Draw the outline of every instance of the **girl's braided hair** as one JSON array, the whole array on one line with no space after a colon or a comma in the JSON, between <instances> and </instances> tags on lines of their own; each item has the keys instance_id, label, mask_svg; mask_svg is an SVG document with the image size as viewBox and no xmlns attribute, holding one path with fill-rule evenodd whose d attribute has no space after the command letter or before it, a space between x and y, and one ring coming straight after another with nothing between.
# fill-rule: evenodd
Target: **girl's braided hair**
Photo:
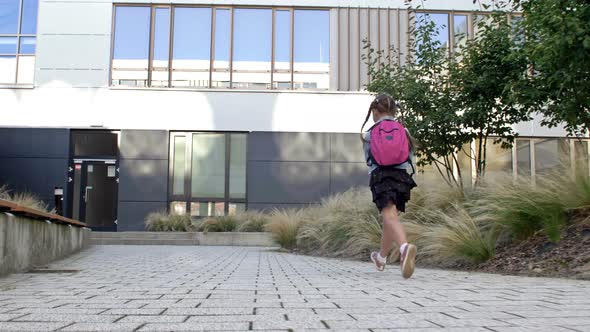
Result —
<instances>
[{"instance_id":1,"label":"girl's braided hair","mask_svg":"<svg viewBox=\"0 0 590 332\"><path fill-rule=\"evenodd\" d=\"M363 135L363 130L371 115L372 109L377 109L379 113L383 113L392 116L396 116L397 110L401 108L399 104L390 96L386 94L378 94L375 98L371 103L367 114L364 122L361 128L360 136L362 142L366 142Z\"/></svg>"}]
</instances>

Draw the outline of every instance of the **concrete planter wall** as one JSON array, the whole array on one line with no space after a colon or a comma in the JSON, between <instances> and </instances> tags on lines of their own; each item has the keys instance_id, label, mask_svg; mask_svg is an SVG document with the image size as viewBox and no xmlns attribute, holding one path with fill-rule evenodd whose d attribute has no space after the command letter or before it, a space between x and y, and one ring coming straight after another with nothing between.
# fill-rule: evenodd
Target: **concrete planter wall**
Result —
<instances>
[{"instance_id":1,"label":"concrete planter wall","mask_svg":"<svg viewBox=\"0 0 590 332\"><path fill-rule=\"evenodd\" d=\"M35 267L41 267L54 260L62 258L88 247L90 240L90 230L86 228L42 221L13 215L8 213L0 213L0 276L29 270Z\"/></svg>"},{"instance_id":2,"label":"concrete planter wall","mask_svg":"<svg viewBox=\"0 0 590 332\"><path fill-rule=\"evenodd\" d=\"M253 246L272 247L277 246L270 233L258 232L226 232L228 233L214 232L205 233L197 232L95 232L92 235L92 244L101 245L195 245L218 246Z\"/></svg>"}]
</instances>

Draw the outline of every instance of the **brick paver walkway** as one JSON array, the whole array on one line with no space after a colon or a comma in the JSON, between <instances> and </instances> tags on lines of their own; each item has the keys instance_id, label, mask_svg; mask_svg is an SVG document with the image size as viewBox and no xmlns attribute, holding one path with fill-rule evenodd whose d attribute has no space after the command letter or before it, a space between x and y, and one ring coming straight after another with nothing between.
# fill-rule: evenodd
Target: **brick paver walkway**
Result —
<instances>
[{"instance_id":1,"label":"brick paver walkway","mask_svg":"<svg viewBox=\"0 0 590 332\"><path fill-rule=\"evenodd\" d=\"M402 280L397 266L392 266L384 273L377 272L370 263L299 256L259 248L136 246L98 246L52 266L53 269L71 269L80 271L61 274L20 274L0 279L0 331L56 330L63 331L161 331L275 330L422 331L590 331L590 282L553 279L538 279L420 269L412 280Z\"/></svg>"}]
</instances>

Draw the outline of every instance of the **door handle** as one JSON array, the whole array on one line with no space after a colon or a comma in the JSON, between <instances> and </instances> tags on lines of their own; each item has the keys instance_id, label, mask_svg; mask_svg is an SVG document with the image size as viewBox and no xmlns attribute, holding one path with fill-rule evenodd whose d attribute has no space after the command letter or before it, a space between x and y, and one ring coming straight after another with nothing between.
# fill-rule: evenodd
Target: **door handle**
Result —
<instances>
[{"instance_id":1,"label":"door handle","mask_svg":"<svg viewBox=\"0 0 590 332\"><path fill-rule=\"evenodd\" d=\"M91 186L86 186L85 190L85 194L84 199L86 204L88 202L88 198L89 190L91 190L94 188Z\"/></svg>"}]
</instances>

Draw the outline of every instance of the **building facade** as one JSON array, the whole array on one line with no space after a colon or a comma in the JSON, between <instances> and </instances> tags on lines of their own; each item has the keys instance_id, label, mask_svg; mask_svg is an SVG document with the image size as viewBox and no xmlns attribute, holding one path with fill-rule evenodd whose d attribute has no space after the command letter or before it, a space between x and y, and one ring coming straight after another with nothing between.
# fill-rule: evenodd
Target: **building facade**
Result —
<instances>
[{"instance_id":1,"label":"building facade","mask_svg":"<svg viewBox=\"0 0 590 332\"><path fill-rule=\"evenodd\" d=\"M457 47L463 35L474 36L474 23L486 15L470 0L427 1L421 10L408 10L404 0L287 0L213 0L151 1L7 0L0 2L0 182L15 190L32 192L52 203L54 186L65 188L64 215L87 222L95 230L142 231L145 216L150 212L166 210L198 217L229 214L248 209L300 207L355 186L368 184L358 133L372 96L363 90L370 77L364 60L364 39L380 50L394 49L398 55L393 61L403 63L410 51L407 45L412 15L427 13L443 28L437 37L450 51ZM562 164L568 163L574 172L588 174L588 140L566 140L562 128L543 129L537 120L516 125L520 137L511 151L490 146L488 171L535 175ZM435 174L428 169L417 177L422 181ZM465 160L466 167L473 170L471 160Z\"/></svg>"}]
</instances>

